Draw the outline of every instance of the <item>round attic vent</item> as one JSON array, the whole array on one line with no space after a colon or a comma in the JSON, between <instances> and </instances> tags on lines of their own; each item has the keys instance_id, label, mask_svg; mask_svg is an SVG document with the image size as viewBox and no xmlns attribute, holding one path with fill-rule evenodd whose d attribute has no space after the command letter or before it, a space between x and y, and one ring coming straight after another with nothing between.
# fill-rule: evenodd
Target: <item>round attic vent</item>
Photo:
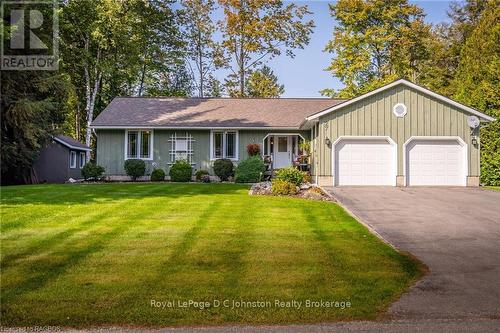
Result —
<instances>
[{"instance_id":1,"label":"round attic vent","mask_svg":"<svg viewBox=\"0 0 500 333\"><path fill-rule=\"evenodd\" d=\"M403 117L406 115L407 111L407 107L402 103L396 103L393 108L393 112L396 117Z\"/></svg>"}]
</instances>

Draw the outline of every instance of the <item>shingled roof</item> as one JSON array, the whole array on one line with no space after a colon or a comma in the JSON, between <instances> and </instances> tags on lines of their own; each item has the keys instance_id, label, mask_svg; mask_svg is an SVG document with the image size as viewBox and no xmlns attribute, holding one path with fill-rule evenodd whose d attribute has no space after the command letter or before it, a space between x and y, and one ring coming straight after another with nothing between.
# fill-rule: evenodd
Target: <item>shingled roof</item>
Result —
<instances>
[{"instance_id":1,"label":"shingled roof","mask_svg":"<svg viewBox=\"0 0 500 333\"><path fill-rule=\"evenodd\" d=\"M234 128L299 128L307 116L311 115L341 103L343 101L325 98L278 98L274 99L244 98L160 98L117 97L104 109L92 123L93 128L149 127L156 128L215 128L219 127Z\"/></svg>"},{"instance_id":2,"label":"shingled roof","mask_svg":"<svg viewBox=\"0 0 500 333\"><path fill-rule=\"evenodd\" d=\"M71 149L82 150L91 150L88 146L68 136L63 135L59 135L52 138L58 142Z\"/></svg>"}]
</instances>

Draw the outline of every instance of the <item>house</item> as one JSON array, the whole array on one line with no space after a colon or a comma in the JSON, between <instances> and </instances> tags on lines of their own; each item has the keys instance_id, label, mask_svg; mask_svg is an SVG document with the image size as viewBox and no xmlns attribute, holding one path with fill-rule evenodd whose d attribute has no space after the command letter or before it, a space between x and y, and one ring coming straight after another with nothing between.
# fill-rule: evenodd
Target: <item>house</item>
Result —
<instances>
[{"instance_id":1,"label":"house","mask_svg":"<svg viewBox=\"0 0 500 333\"><path fill-rule=\"evenodd\" d=\"M58 135L53 137L50 143L41 150L39 156L35 162L33 167L36 179L40 183L63 183L67 181L71 178L76 179L82 178L81 171L86 162L86 152L91 150L89 147L70 137L62 135Z\"/></svg>"},{"instance_id":2,"label":"house","mask_svg":"<svg viewBox=\"0 0 500 333\"><path fill-rule=\"evenodd\" d=\"M290 166L298 154L300 140L311 140L311 174L319 185L382 185L395 186L422 185L479 186L480 164L479 123L495 120L489 116L408 81L401 79L358 97L348 100L316 98L245 99L225 98L115 98L91 125L97 135L97 163L105 167L108 176L124 176L123 164L127 158L139 158L146 161L150 170L154 167L167 169L177 158L187 159L195 169L211 169L214 159L229 158L236 163L247 158L246 144L259 143L263 155L272 157L274 169Z\"/></svg>"}]
</instances>

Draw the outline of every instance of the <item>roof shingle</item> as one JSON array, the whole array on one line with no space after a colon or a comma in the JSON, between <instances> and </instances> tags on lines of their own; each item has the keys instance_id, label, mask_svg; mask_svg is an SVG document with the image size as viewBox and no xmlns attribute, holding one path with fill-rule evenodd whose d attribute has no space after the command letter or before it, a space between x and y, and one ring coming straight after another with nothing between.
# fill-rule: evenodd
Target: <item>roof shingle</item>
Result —
<instances>
[{"instance_id":1,"label":"roof shingle","mask_svg":"<svg viewBox=\"0 0 500 333\"><path fill-rule=\"evenodd\" d=\"M307 116L326 109L343 101L324 98L285 98L267 99L247 98L161 98L117 97L105 108L92 123L92 127L170 127L174 128L193 127L228 127L249 128L256 127L287 128L299 128Z\"/></svg>"}]
</instances>

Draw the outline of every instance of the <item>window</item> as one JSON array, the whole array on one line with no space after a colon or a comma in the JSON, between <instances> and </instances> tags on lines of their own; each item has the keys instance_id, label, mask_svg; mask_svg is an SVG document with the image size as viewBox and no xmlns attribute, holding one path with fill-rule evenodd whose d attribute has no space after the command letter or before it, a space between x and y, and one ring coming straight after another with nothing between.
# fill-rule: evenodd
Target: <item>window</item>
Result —
<instances>
[{"instance_id":1,"label":"window","mask_svg":"<svg viewBox=\"0 0 500 333\"><path fill-rule=\"evenodd\" d=\"M77 155L75 151L70 151L70 168L76 168L77 162Z\"/></svg>"},{"instance_id":2,"label":"window","mask_svg":"<svg viewBox=\"0 0 500 333\"><path fill-rule=\"evenodd\" d=\"M211 154L212 159L226 158L234 160L238 159L238 131L212 131L211 136L211 148L210 146Z\"/></svg>"},{"instance_id":3,"label":"window","mask_svg":"<svg viewBox=\"0 0 500 333\"><path fill-rule=\"evenodd\" d=\"M407 112L407 108L405 104L401 103L398 103L394 105L393 110L394 115L399 118L399 117L403 117L405 116Z\"/></svg>"},{"instance_id":4,"label":"window","mask_svg":"<svg viewBox=\"0 0 500 333\"><path fill-rule=\"evenodd\" d=\"M86 153L84 152L80 152L79 155L79 168L81 169L85 165L86 159Z\"/></svg>"},{"instance_id":5,"label":"window","mask_svg":"<svg viewBox=\"0 0 500 333\"><path fill-rule=\"evenodd\" d=\"M152 158L152 148L153 136L151 131L143 130L145 131L126 131L126 136L125 134L126 141L125 145L126 149L125 155L125 159L135 159L137 158L151 160Z\"/></svg>"},{"instance_id":6,"label":"window","mask_svg":"<svg viewBox=\"0 0 500 333\"><path fill-rule=\"evenodd\" d=\"M183 134L175 132L171 135L169 141L171 144L170 152L170 156L171 164L178 160L186 160L188 163L193 164L193 155L194 151L193 148L195 140L193 138L191 134L187 132Z\"/></svg>"}]
</instances>

